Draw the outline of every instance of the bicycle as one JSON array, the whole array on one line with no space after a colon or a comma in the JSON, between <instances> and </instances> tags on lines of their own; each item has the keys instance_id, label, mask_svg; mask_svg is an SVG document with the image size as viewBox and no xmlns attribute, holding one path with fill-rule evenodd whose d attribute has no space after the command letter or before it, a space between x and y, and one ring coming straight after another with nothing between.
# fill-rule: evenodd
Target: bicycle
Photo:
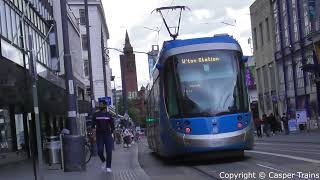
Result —
<instances>
[{"instance_id":1,"label":"bicycle","mask_svg":"<svg viewBox=\"0 0 320 180\"><path fill-rule=\"evenodd\" d=\"M87 164L91 159L93 152L92 144L93 138L93 132L88 131L87 134L85 143L84 147L85 145L84 149L85 147L85 164Z\"/></svg>"}]
</instances>

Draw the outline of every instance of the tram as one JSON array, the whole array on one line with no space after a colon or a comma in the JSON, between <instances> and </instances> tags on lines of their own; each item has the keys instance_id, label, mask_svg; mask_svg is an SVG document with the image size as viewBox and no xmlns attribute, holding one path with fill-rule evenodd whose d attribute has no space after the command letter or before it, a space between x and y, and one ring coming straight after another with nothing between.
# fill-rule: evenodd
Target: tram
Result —
<instances>
[{"instance_id":1,"label":"tram","mask_svg":"<svg viewBox=\"0 0 320 180\"><path fill-rule=\"evenodd\" d=\"M238 42L231 36L224 34L211 37L180 40L165 41L156 64L153 70L152 80L148 86L148 96L146 100L147 112L147 138L149 146L153 151L161 156L168 157L174 157L182 155L202 153L237 152L242 156L245 149L253 149L253 125L249 106L247 90L245 82L245 58L243 57L242 50Z\"/></svg>"}]
</instances>

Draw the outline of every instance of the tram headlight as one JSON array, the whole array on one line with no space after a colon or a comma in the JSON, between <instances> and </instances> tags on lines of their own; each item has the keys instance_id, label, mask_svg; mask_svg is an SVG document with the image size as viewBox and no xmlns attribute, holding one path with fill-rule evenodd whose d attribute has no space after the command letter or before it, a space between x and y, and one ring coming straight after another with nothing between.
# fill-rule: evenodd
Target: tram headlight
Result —
<instances>
[{"instance_id":1,"label":"tram headlight","mask_svg":"<svg viewBox=\"0 0 320 180\"><path fill-rule=\"evenodd\" d=\"M243 126L241 122L238 122L237 125L237 126L240 130Z\"/></svg>"},{"instance_id":2,"label":"tram headlight","mask_svg":"<svg viewBox=\"0 0 320 180\"><path fill-rule=\"evenodd\" d=\"M187 127L186 129L185 127L185 131L188 135L191 131L191 128Z\"/></svg>"}]
</instances>

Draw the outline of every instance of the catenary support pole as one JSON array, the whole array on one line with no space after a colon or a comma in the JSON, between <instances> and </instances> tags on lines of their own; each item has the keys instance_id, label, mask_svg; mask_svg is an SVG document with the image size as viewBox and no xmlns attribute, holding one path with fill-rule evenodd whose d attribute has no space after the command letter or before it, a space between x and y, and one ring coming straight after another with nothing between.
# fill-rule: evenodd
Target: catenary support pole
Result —
<instances>
[{"instance_id":1,"label":"catenary support pole","mask_svg":"<svg viewBox=\"0 0 320 180\"><path fill-rule=\"evenodd\" d=\"M75 135L79 133L78 130L76 120L76 113L77 115L76 108L76 97L74 87L74 79L73 74L71 57L70 50L68 28L68 21L69 23L67 12L67 5L66 0L60 0L61 6L62 27L63 36L64 54L64 58L65 78L67 92L68 116L67 127L72 132L70 133Z\"/></svg>"}]
</instances>

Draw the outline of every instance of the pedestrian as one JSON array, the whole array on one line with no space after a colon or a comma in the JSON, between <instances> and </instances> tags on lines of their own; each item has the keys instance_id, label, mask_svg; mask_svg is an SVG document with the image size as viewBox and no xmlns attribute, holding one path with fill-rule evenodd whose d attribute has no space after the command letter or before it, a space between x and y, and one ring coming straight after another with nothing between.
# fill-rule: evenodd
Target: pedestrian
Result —
<instances>
[{"instance_id":1,"label":"pedestrian","mask_svg":"<svg viewBox=\"0 0 320 180\"><path fill-rule=\"evenodd\" d=\"M289 133L289 131L288 118L285 113L283 113L283 115L281 119L281 120L283 123L284 129L286 134L288 135Z\"/></svg>"},{"instance_id":2,"label":"pedestrian","mask_svg":"<svg viewBox=\"0 0 320 180\"><path fill-rule=\"evenodd\" d=\"M266 114L263 114L262 118L263 130L263 131L266 135L268 138L270 135L269 133L270 125L269 119Z\"/></svg>"},{"instance_id":3,"label":"pedestrian","mask_svg":"<svg viewBox=\"0 0 320 180\"><path fill-rule=\"evenodd\" d=\"M129 148L131 145L131 134L129 130L129 129L126 128L123 133L124 134L123 137L124 144L124 148Z\"/></svg>"},{"instance_id":4,"label":"pedestrian","mask_svg":"<svg viewBox=\"0 0 320 180\"><path fill-rule=\"evenodd\" d=\"M271 113L268 118L268 120L270 124L272 133L274 134L272 135L275 135L277 130L277 121L274 115L272 114L274 113Z\"/></svg>"},{"instance_id":5,"label":"pedestrian","mask_svg":"<svg viewBox=\"0 0 320 180\"><path fill-rule=\"evenodd\" d=\"M96 128L96 137L98 152L99 157L102 162L102 169L108 171L106 172L111 172L112 151L113 147L113 132L115 128L114 125L114 120L111 114L109 113L107 109L106 102L103 100L99 100L99 111L93 114L93 122L92 124L93 128ZM104 154L104 149L105 147L107 157L105 159Z\"/></svg>"},{"instance_id":6,"label":"pedestrian","mask_svg":"<svg viewBox=\"0 0 320 180\"><path fill-rule=\"evenodd\" d=\"M257 116L254 120L255 125L258 138L262 138L261 126L262 122L260 118L258 117Z\"/></svg>"},{"instance_id":7,"label":"pedestrian","mask_svg":"<svg viewBox=\"0 0 320 180\"><path fill-rule=\"evenodd\" d=\"M277 125L277 131L281 133L283 132L281 125L281 119L280 115L276 112L276 116L274 117L276 117Z\"/></svg>"}]
</instances>

